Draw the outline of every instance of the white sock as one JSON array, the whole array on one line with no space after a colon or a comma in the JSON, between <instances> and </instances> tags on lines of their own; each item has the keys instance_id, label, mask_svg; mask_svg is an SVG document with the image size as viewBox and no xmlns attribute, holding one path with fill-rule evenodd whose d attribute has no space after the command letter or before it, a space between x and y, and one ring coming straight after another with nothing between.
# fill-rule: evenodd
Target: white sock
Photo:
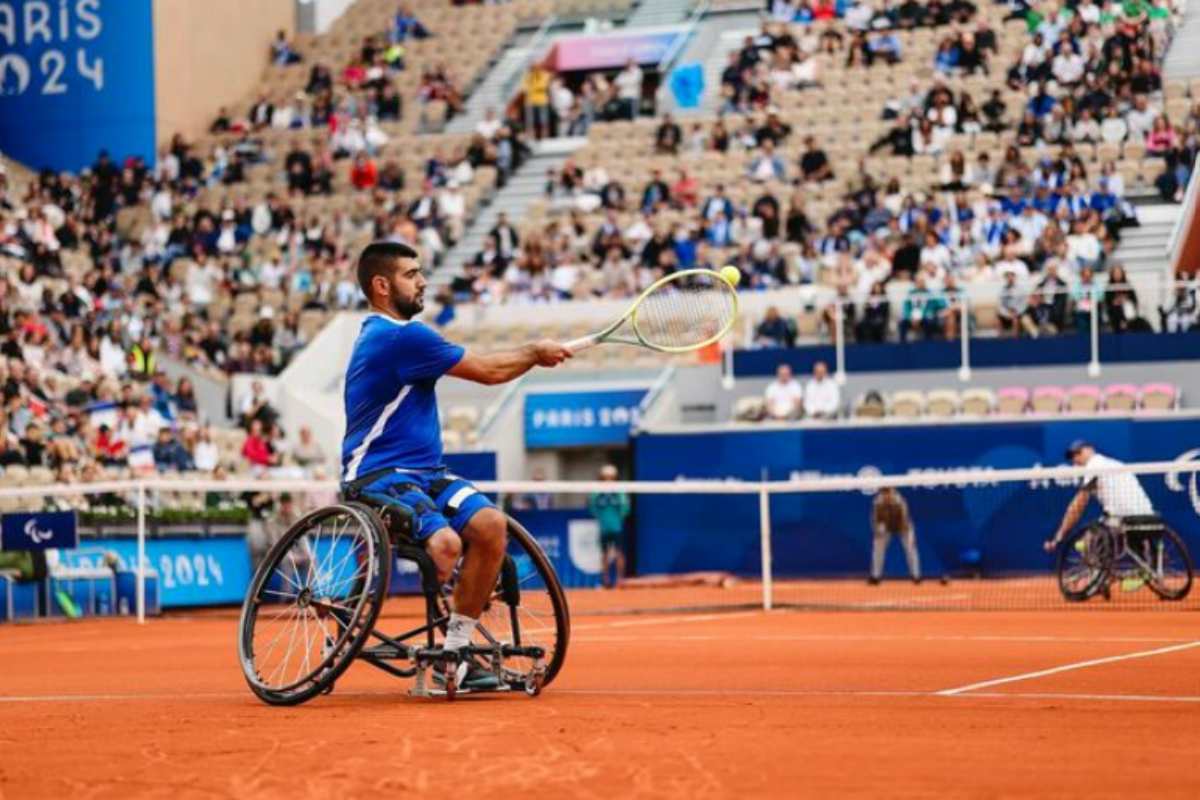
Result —
<instances>
[{"instance_id":1,"label":"white sock","mask_svg":"<svg viewBox=\"0 0 1200 800\"><path fill-rule=\"evenodd\" d=\"M470 644L471 638L477 624L478 620L456 613L451 613L443 646L443 650L458 650Z\"/></svg>"}]
</instances>

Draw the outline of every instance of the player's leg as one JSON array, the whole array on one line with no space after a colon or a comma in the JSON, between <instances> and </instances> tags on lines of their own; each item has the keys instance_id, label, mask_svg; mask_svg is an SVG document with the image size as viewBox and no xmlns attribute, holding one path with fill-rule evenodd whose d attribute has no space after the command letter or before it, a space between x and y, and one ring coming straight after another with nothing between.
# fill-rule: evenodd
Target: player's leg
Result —
<instances>
[{"instance_id":1,"label":"player's leg","mask_svg":"<svg viewBox=\"0 0 1200 800\"><path fill-rule=\"evenodd\" d=\"M434 532L426 541L425 549L437 568L439 581L444 583L449 579L454 568L462 554L462 540L454 530L447 523Z\"/></svg>"},{"instance_id":2,"label":"player's leg","mask_svg":"<svg viewBox=\"0 0 1200 800\"><path fill-rule=\"evenodd\" d=\"M910 576L914 582L920 583L921 579L921 574L919 554L916 543L915 530L910 529L901 535L901 540L905 553Z\"/></svg>"},{"instance_id":3,"label":"player's leg","mask_svg":"<svg viewBox=\"0 0 1200 800\"><path fill-rule=\"evenodd\" d=\"M485 604L493 592L504 556L507 543L507 520L496 508L483 508L473 515L462 532L462 536L468 546L464 557L459 580L454 593L455 608L460 614L477 619L482 612Z\"/></svg>"},{"instance_id":4,"label":"player's leg","mask_svg":"<svg viewBox=\"0 0 1200 800\"><path fill-rule=\"evenodd\" d=\"M618 589L626 575L626 559L622 548L619 544L613 547L616 570L613 587Z\"/></svg>"},{"instance_id":5,"label":"player's leg","mask_svg":"<svg viewBox=\"0 0 1200 800\"><path fill-rule=\"evenodd\" d=\"M885 555L891 537L889 532L881 526L874 531L872 545L871 567L868 582L872 584L878 584L882 577Z\"/></svg>"}]
</instances>

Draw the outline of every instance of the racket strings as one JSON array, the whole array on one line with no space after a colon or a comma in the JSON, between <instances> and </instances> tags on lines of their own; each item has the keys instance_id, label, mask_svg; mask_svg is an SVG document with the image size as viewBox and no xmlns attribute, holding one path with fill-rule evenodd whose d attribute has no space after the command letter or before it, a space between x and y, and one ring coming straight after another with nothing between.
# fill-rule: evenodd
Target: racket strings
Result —
<instances>
[{"instance_id":1,"label":"racket strings","mask_svg":"<svg viewBox=\"0 0 1200 800\"><path fill-rule=\"evenodd\" d=\"M696 347L712 341L724 332L736 314L736 301L733 289L722 279L694 275L667 282L642 300L634 316L634 326L641 339L650 346L670 349Z\"/></svg>"}]
</instances>

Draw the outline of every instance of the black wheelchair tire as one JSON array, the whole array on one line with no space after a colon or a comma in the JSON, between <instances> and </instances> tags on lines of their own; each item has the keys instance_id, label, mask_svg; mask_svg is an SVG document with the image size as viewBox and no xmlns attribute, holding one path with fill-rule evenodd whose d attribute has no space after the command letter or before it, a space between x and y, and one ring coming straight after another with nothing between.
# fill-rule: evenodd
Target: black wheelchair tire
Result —
<instances>
[{"instance_id":1,"label":"black wheelchair tire","mask_svg":"<svg viewBox=\"0 0 1200 800\"><path fill-rule=\"evenodd\" d=\"M238 632L238 653L244 676L251 691L265 703L278 706L292 706L300 704L320 694L331 691L336 681L357 657L375 624L387 595L392 560L390 540L377 514L367 505L353 502L335 504L315 510L295 523L268 552L256 571L241 610ZM348 626L348 633L307 678L283 689L270 689L254 679L253 640L258 598L271 574L295 541L320 519L337 514L349 514L369 532L375 549L377 590L367 593ZM357 582L356 595L364 590L363 582L373 576L365 576Z\"/></svg>"},{"instance_id":2,"label":"black wheelchair tire","mask_svg":"<svg viewBox=\"0 0 1200 800\"><path fill-rule=\"evenodd\" d=\"M1170 542L1170 546L1175 547L1186 568L1186 581L1181 589L1173 591L1168 590L1153 580L1146 582L1150 589L1163 600L1175 602L1183 600L1189 594L1194 578L1194 569L1190 554L1185 544L1176 532L1168 527L1164 526L1161 533L1164 539Z\"/></svg>"},{"instance_id":3,"label":"black wheelchair tire","mask_svg":"<svg viewBox=\"0 0 1200 800\"><path fill-rule=\"evenodd\" d=\"M1065 599L1071 602L1084 602L1094 596L1107 584L1111 571L1111 557L1100 556L1104 563L1093 578L1081 589L1069 588L1066 582L1069 566L1068 560L1076 551L1076 543L1089 534L1096 534L1111 548L1110 533L1099 524L1085 526L1067 535L1059 546L1056 558L1056 578L1060 591Z\"/></svg>"},{"instance_id":4,"label":"black wheelchair tire","mask_svg":"<svg viewBox=\"0 0 1200 800\"><path fill-rule=\"evenodd\" d=\"M557 638L555 649L546 665L546 674L542 682L542 687L548 685L557 677L564 663L570 639L570 616L566 596L555 571L548 558L534 537L518 522L510 517L507 528L510 539L519 543L534 564L550 596L554 610Z\"/></svg>"}]
</instances>

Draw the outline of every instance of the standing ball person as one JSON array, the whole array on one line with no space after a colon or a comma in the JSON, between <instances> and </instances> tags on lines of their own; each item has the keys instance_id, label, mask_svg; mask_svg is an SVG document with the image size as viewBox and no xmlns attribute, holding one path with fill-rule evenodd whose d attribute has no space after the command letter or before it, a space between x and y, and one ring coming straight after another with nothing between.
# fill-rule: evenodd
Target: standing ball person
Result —
<instances>
[{"instance_id":1,"label":"standing ball person","mask_svg":"<svg viewBox=\"0 0 1200 800\"><path fill-rule=\"evenodd\" d=\"M402 509L413 515L413 538L424 544L443 581L448 579L467 543L443 648L457 651L468 645L497 577L506 549L507 518L466 480L448 472L443 462L441 431L435 389L436 381L445 374L487 385L509 382L536 366L555 367L573 355L568 347L547 339L515 349L486 354L465 351L413 317L423 311L426 282L416 250L402 243L378 242L364 248L357 265L357 279L371 310L360 330L347 368L344 393L346 429L342 447L342 491ZM497 687L496 676L465 659L458 665L457 686L477 690Z\"/></svg>"},{"instance_id":2,"label":"standing ball person","mask_svg":"<svg viewBox=\"0 0 1200 800\"><path fill-rule=\"evenodd\" d=\"M627 493L612 491L610 492L594 492L589 495L588 504L589 511L598 523L603 566L602 579L603 586L611 588L618 586L625 575L626 565L624 535L625 522L630 510L630 503ZM617 480L618 474L617 468L611 464L606 464L600 469L599 480L609 482ZM610 570L615 566L616 570L614 578L610 581Z\"/></svg>"}]
</instances>

